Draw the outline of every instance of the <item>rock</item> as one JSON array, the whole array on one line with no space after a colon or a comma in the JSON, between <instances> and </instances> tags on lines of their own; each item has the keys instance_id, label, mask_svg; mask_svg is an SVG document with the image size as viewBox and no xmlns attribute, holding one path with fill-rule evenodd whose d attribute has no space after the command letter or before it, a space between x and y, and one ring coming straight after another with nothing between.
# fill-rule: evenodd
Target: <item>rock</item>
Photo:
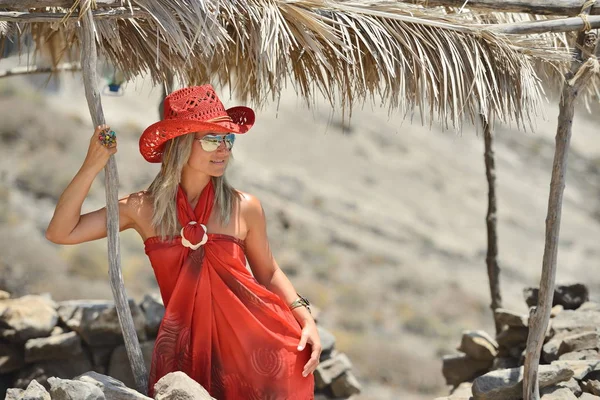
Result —
<instances>
[{"instance_id":1,"label":"rock","mask_svg":"<svg viewBox=\"0 0 600 400\"><path fill-rule=\"evenodd\" d=\"M319 364L314 374L315 378L315 387L320 390L330 385L334 380L345 372L351 370L352 366L351 362L345 354L340 353L333 358L327 360Z\"/></svg>"},{"instance_id":2,"label":"rock","mask_svg":"<svg viewBox=\"0 0 600 400\"><path fill-rule=\"evenodd\" d=\"M589 380L585 383L584 390L587 392L597 396L600 395L600 381L596 380Z\"/></svg>"},{"instance_id":3,"label":"rock","mask_svg":"<svg viewBox=\"0 0 600 400\"><path fill-rule=\"evenodd\" d=\"M3 290L0 290L0 301L10 299L10 293Z\"/></svg>"},{"instance_id":4,"label":"rock","mask_svg":"<svg viewBox=\"0 0 600 400\"><path fill-rule=\"evenodd\" d=\"M546 363L550 363L558 359L559 357L558 351L560 346L565 338L582 333L588 332L590 330L582 329L577 329L571 330L563 330L559 331L552 336L543 346L542 351L542 358Z\"/></svg>"},{"instance_id":5,"label":"rock","mask_svg":"<svg viewBox=\"0 0 600 400\"><path fill-rule=\"evenodd\" d=\"M552 366L553 365L563 368L567 368L574 372L573 378L577 380L582 380L587 378L588 374L597 369L600 371L600 364L598 361L578 360L558 360L552 362Z\"/></svg>"},{"instance_id":6,"label":"rock","mask_svg":"<svg viewBox=\"0 0 600 400\"><path fill-rule=\"evenodd\" d=\"M496 358L495 358L492 365L491 370L497 370L502 369L515 368L519 367L519 359L514 358L510 357L498 357Z\"/></svg>"},{"instance_id":7,"label":"rock","mask_svg":"<svg viewBox=\"0 0 600 400\"><path fill-rule=\"evenodd\" d=\"M50 387L50 394L53 400L106 400L106 398L100 389L91 383L50 377L48 380Z\"/></svg>"},{"instance_id":8,"label":"rock","mask_svg":"<svg viewBox=\"0 0 600 400\"><path fill-rule=\"evenodd\" d=\"M518 328L524 328L528 327L528 316L516 313L502 308L499 308L494 311L494 315L496 320L500 325Z\"/></svg>"},{"instance_id":9,"label":"rock","mask_svg":"<svg viewBox=\"0 0 600 400\"><path fill-rule=\"evenodd\" d=\"M600 360L600 354L595 350L581 350L581 351L566 353L560 356L558 360Z\"/></svg>"},{"instance_id":10,"label":"rock","mask_svg":"<svg viewBox=\"0 0 600 400\"><path fill-rule=\"evenodd\" d=\"M469 400L472 396L472 383L470 382L464 382L460 384L453 390L452 389L450 396L447 398L450 400Z\"/></svg>"},{"instance_id":11,"label":"rock","mask_svg":"<svg viewBox=\"0 0 600 400\"><path fill-rule=\"evenodd\" d=\"M586 286L582 284L574 284L572 285L559 285L555 288L552 305L562 305L567 310L573 310L578 308L585 302L589 301L589 292ZM525 288L524 293L525 300L529 308L530 307L537 306L539 289L535 288Z\"/></svg>"},{"instance_id":12,"label":"rock","mask_svg":"<svg viewBox=\"0 0 600 400\"><path fill-rule=\"evenodd\" d=\"M24 353L22 345L11 344L0 342L0 374L5 374L10 372L15 371L21 368L25 365L24 357Z\"/></svg>"},{"instance_id":13,"label":"rock","mask_svg":"<svg viewBox=\"0 0 600 400\"><path fill-rule=\"evenodd\" d=\"M528 328L519 328L509 327L498 334L496 338L498 345L503 347L510 348L514 347L519 346L525 347L529 331Z\"/></svg>"},{"instance_id":14,"label":"rock","mask_svg":"<svg viewBox=\"0 0 600 400\"><path fill-rule=\"evenodd\" d=\"M25 347L25 361L28 363L39 361L54 360L69 358L82 353L81 339L79 337L75 332L69 332L64 334L43 338L31 339L26 342Z\"/></svg>"},{"instance_id":15,"label":"rock","mask_svg":"<svg viewBox=\"0 0 600 400\"><path fill-rule=\"evenodd\" d=\"M581 400L600 400L600 397L598 396L593 395L589 393L582 393L582 395L578 398Z\"/></svg>"},{"instance_id":16,"label":"rock","mask_svg":"<svg viewBox=\"0 0 600 400\"><path fill-rule=\"evenodd\" d=\"M55 309L56 305L53 301L41 296L28 295L17 299L4 300L3 303L4 312L0 313L0 337L1 337L13 343L22 343L32 338L45 337L49 335L59 319Z\"/></svg>"},{"instance_id":17,"label":"rock","mask_svg":"<svg viewBox=\"0 0 600 400\"><path fill-rule=\"evenodd\" d=\"M165 312L165 308L160 294L147 294L140 305L145 317L145 326L146 332L149 337L156 337Z\"/></svg>"},{"instance_id":18,"label":"rock","mask_svg":"<svg viewBox=\"0 0 600 400\"><path fill-rule=\"evenodd\" d=\"M580 333L586 331L595 331L597 326L600 326L600 312L596 311L581 311L565 310L556 316L552 321L552 330L555 334L570 330L571 334Z\"/></svg>"},{"instance_id":19,"label":"rock","mask_svg":"<svg viewBox=\"0 0 600 400\"><path fill-rule=\"evenodd\" d=\"M326 360L330 358L335 347L335 337L327 330L321 326L317 326L317 327L321 342L322 350L320 357L320 361Z\"/></svg>"},{"instance_id":20,"label":"rock","mask_svg":"<svg viewBox=\"0 0 600 400\"><path fill-rule=\"evenodd\" d=\"M558 314L564 310L564 306L557 304L551 308L551 312L550 317L553 318L557 316Z\"/></svg>"},{"instance_id":21,"label":"rock","mask_svg":"<svg viewBox=\"0 0 600 400\"><path fill-rule=\"evenodd\" d=\"M72 330L78 333L84 341L91 346L116 345L123 343L122 333L114 303L110 301L73 300L59 303L58 313L62 321ZM129 303L135 327L139 340L142 341L146 339L145 328L145 321L144 314L134 301L130 299Z\"/></svg>"},{"instance_id":22,"label":"rock","mask_svg":"<svg viewBox=\"0 0 600 400\"><path fill-rule=\"evenodd\" d=\"M108 370L108 375L124 383L128 387L136 387L135 383L126 351L125 346L122 345L116 348L115 348L111 355ZM151 363L154 345L154 341L140 343L142 354L143 355L147 371L149 371Z\"/></svg>"},{"instance_id":23,"label":"rock","mask_svg":"<svg viewBox=\"0 0 600 400\"><path fill-rule=\"evenodd\" d=\"M498 343L484 331L465 331L462 336L461 343L457 350L464 352L468 356L477 360L492 361L498 353Z\"/></svg>"},{"instance_id":24,"label":"rock","mask_svg":"<svg viewBox=\"0 0 600 400\"><path fill-rule=\"evenodd\" d=\"M25 391L24 389L13 388L9 388L6 392L6 396L4 400L21 400Z\"/></svg>"},{"instance_id":25,"label":"rock","mask_svg":"<svg viewBox=\"0 0 600 400\"><path fill-rule=\"evenodd\" d=\"M332 394L337 398L347 398L352 396L361 392L361 386L356 378L350 371L346 371L332 382L331 387Z\"/></svg>"},{"instance_id":26,"label":"rock","mask_svg":"<svg viewBox=\"0 0 600 400\"><path fill-rule=\"evenodd\" d=\"M600 313L600 304L595 302L591 302L590 301L583 303L578 309L578 311L599 311Z\"/></svg>"},{"instance_id":27,"label":"rock","mask_svg":"<svg viewBox=\"0 0 600 400\"><path fill-rule=\"evenodd\" d=\"M22 397L19 399L26 400L52 400L49 392L40 384L36 380L32 380L24 391L23 390Z\"/></svg>"},{"instance_id":28,"label":"rock","mask_svg":"<svg viewBox=\"0 0 600 400\"><path fill-rule=\"evenodd\" d=\"M596 349L598 348L600 338L598 332L585 332L583 333L577 334L569 336L563 339L559 347L558 352L559 356L563 354L581 350Z\"/></svg>"},{"instance_id":29,"label":"rock","mask_svg":"<svg viewBox=\"0 0 600 400\"><path fill-rule=\"evenodd\" d=\"M480 375L488 371L492 365L492 360L476 360L471 358L464 354L457 355L448 355L443 357L443 363L442 372L448 385L455 386L463 382L471 380Z\"/></svg>"},{"instance_id":30,"label":"rock","mask_svg":"<svg viewBox=\"0 0 600 400\"><path fill-rule=\"evenodd\" d=\"M579 384L575 378L571 378L569 381L561 382L555 385L547 387L539 391L541 395L547 394L551 394L559 389L565 389L567 390L577 397L582 394L582 390ZM561 391L554 396L560 396ZM552 399L553 397L549 397Z\"/></svg>"},{"instance_id":31,"label":"rock","mask_svg":"<svg viewBox=\"0 0 600 400\"><path fill-rule=\"evenodd\" d=\"M577 398L569 389L565 388L553 388L553 390L541 390L540 393L542 395L541 400L577 400Z\"/></svg>"},{"instance_id":32,"label":"rock","mask_svg":"<svg viewBox=\"0 0 600 400\"><path fill-rule=\"evenodd\" d=\"M55 336L60 335L67 332L63 327L59 326L55 326L52 331L51 330L50 336Z\"/></svg>"},{"instance_id":33,"label":"rock","mask_svg":"<svg viewBox=\"0 0 600 400\"><path fill-rule=\"evenodd\" d=\"M473 383L473 395L475 400L520 400L522 397L523 385L522 387L523 371L523 367L512 369L493 371L486 374L475 379ZM540 389L571 379L574 373L570 369L552 365L540 365L538 370L539 384Z\"/></svg>"},{"instance_id":34,"label":"rock","mask_svg":"<svg viewBox=\"0 0 600 400\"><path fill-rule=\"evenodd\" d=\"M60 360L45 361L29 365L22 369L18 372L14 386L18 388L24 388L31 380L35 379L41 384L45 386L49 377L54 377L68 379L82 374L93 369L90 360L83 354L71 357L68 362Z\"/></svg>"},{"instance_id":35,"label":"rock","mask_svg":"<svg viewBox=\"0 0 600 400\"><path fill-rule=\"evenodd\" d=\"M206 390L198 383L182 372L174 372L168 374L163 377L155 384L154 389L155 393L154 398L156 400L214 400Z\"/></svg>"},{"instance_id":36,"label":"rock","mask_svg":"<svg viewBox=\"0 0 600 400\"><path fill-rule=\"evenodd\" d=\"M575 284L571 285L558 285L555 289L553 304L559 304L564 306L565 310L574 310L579 308L583 304L589 300L589 290L585 285L581 284Z\"/></svg>"},{"instance_id":37,"label":"rock","mask_svg":"<svg viewBox=\"0 0 600 400\"><path fill-rule=\"evenodd\" d=\"M107 374L108 372L110 361L111 356L116 347L113 346L91 346L89 347L91 354L92 362L94 371L99 372L101 374Z\"/></svg>"},{"instance_id":38,"label":"rock","mask_svg":"<svg viewBox=\"0 0 600 400\"><path fill-rule=\"evenodd\" d=\"M92 384L99 388L104 394L107 400L152 400L152 399L132 389L127 387L121 382L111 377L94 372L88 372L74 379L75 380Z\"/></svg>"}]
</instances>

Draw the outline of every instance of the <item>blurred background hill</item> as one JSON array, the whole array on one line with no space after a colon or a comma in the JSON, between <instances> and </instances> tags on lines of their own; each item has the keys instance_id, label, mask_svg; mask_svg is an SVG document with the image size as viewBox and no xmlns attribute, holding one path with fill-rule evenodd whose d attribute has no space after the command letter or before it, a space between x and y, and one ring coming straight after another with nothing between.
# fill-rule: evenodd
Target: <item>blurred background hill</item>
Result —
<instances>
[{"instance_id":1,"label":"blurred background hill","mask_svg":"<svg viewBox=\"0 0 600 400\"><path fill-rule=\"evenodd\" d=\"M237 140L228 174L236 188L259 196L267 213L273 253L298 290L321 309L320 322L335 334L338 348L348 354L365 391L359 399L430 399L447 392L441 372L441 354L452 353L463 329L484 329L493 334L485 259L487 190L483 158L483 139L468 125L462 132L444 131L436 124L421 127L419 115L412 122L383 108L354 109L350 122L321 101L309 110L289 88L278 103L257 111L257 123L251 132ZM53 246L43 236L59 195L82 163L93 130L79 74L69 73L49 82L45 75L0 79L0 287L16 296L28 293L50 293L55 300L86 298L110 299L105 240L74 246ZM522 132L506 127L496 127L496 156L498 187L499 256L504 307L525 313L522 289L539 283L544 240L544 229L558 107L556 100L546 106L546 115L536 120L536 132ZM580 109L575 121L563 207L557 283L586 282L594 301L600 301L600 243L600 113ZM147 188L159 166L146 163L138 152L137 141L144 127L157 120L161 89L141 78L126 85L124 97L102 97L106 119L119 136L118 162L121 195ZM158 290L138 234L129 231L121 234L123 272L128 295L139 301L146 292ZM83 212L104 206L103 173L94 183ZM240 104L225 91L219 92L226 107ZM16 65L17 58L0 60L0 70Z\"/></svg>"}]
</instances>

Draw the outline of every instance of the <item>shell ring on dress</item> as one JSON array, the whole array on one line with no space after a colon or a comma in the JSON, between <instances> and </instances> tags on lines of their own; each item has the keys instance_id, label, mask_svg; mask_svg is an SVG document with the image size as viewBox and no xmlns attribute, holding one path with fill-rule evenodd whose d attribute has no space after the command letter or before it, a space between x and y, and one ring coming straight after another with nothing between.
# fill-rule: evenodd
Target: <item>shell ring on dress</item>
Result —
<instances>
[{"instance_id":1,"label":"shell ring on dress","mask_svg":"<svg viewBox=\"0 0 600 400\"><path fill-rule=\"evenodd\" d=\"M208 240L207 229L205 225L199 224L195 221L190 221L186 226L181 229L181 242L184 247L187 247L193 250L197 250L201 246L205 244ZM198 242L194 245L193 242Z\"/></svg>"}]
</instances>

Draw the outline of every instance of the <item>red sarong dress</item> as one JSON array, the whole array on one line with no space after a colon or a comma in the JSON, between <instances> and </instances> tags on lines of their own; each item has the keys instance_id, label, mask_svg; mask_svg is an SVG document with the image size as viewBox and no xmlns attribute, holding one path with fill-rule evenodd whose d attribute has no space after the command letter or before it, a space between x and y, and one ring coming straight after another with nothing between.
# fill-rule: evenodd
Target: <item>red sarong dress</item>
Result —
<instances>
[{"instance_id":1,"label":"red sarong dress","mask_svg":"<svg viewBox=\"0 0 600 400\"><path fill-rule=\"evenodd\" d=\"M278 296L257 282L247 268L243 241L232 236L208 233L208 241L196 250L183 246L181 236L175 237L173 241L162 241L156 236L145 241L145 250L152 264L166 310L155 343L149 380L149 392L152 397L154 384L163 376L173 371L182 371L198 382L217 400L303 400L314 399L314 376L302 377L303 368L310 357L310 345L301 352L297 350L301 329L285 302ZM176 198L179 223L185 228L192 221L206 225L214 202L214 187L210 182L202 193L194 211L180 186Z\"/></svg>"}]
</instances>

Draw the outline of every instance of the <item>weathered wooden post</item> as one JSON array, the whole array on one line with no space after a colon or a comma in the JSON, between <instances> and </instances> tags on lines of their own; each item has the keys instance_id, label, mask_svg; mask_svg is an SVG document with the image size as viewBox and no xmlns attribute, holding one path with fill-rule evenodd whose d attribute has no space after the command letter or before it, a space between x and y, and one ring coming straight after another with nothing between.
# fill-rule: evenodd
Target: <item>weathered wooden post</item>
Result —
<instances>
[{"instance_id":1,"label":"weathered wooden post","mask_svg":"<svg viewBox=\"0 0 600 400\"><path fill-rule=\"evenodd\" d=\"M109 277L117 312L123 335L126 349L130 362L137 390L143 394L147 393L148 380L143 357L135 329L124 286L120 262L119 223L118 194L118 177L115 157L111 156L105 168L105 184L107 207L107 229L109 272ZM100 94L97 88L97 55L95 37L95 26L91 9L87 9L81 19L81 61L86 98L94 126L104 124L105 120L101 103Z\"/></svg>"},{"instance_id":2,"label":"weathered wooden post","mask_svg":"<svg viewBox=\"0 0 600 400\"><path fill-rule=\"evenodd\" d=\"M497 220L496 181L496 174L494 153L493 148L492 123L487 116L479 114L480 125L483 131L484 141L484 158L486 170L486 176L488 184L488 209L486 217L487 237L488 242L486 260L491 299L491 303L490 307L493 311L496 334L500 333L501 327L495 317L495 310L502 307L502 299L500 289L500 268L497 261L498 253Z\"/></svg>"},{"instance_id":3,"label":"weathered wooden post","mask_svg":"<svg viewBox=\"0 0 600 400\"><path fill-rule=\"evenodd\" d=\"M561 96L555 147L555 153L551 178L549 200L546 221L546 233L540 286L537 306L531 310L530 314L526 356L524 367L523 388L523 394L524 400L539 400L539 388L538 373L539 361L546 331L548 327L554 294L563 192L564 192L568 153L572 131L572 124L574 116L575 101L579 92L599 68L597 57L600 53L600 45L595 43L595 56L583 62L585 57L583 52L586 34L583 30L578 35L574 51L574 57L570 71L566 74ZM582 19L588 14L595 1L587 1L581 11Z\"/></svg>"}]
</instances>

